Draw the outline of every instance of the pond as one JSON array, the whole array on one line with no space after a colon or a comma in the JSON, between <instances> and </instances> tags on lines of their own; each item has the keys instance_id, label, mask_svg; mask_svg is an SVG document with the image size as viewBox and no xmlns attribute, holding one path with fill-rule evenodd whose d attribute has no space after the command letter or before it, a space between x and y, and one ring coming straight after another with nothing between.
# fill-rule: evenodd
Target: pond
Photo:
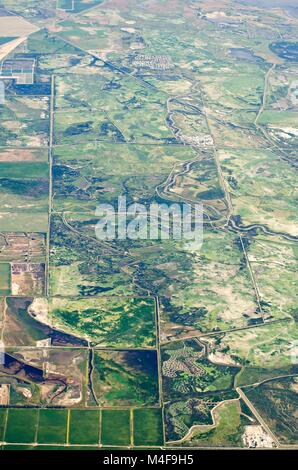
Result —
<instances>
[{"instance_id":1,"label":"pond","mask_svg":"<svg viewBox=\"0 0 298 470\"><path fill-rule=\"evenodd\" d=\"M246 60L250 62L259 62L264 60L260 57L256 56L252 50L248 48L231 48L230 51L230 53L232 56L242 60Z\"/></svg>"},{"instance_id":2,"label":"pond","mask_svg":"<svg viewBox=\"0 0 298 470\"><path fill-rule=\"evenodd\" d=\"M277 42L271 43L269 47L271 51L272 51L281 58L290 62L298 62L298 42L279 41Z\"/></svg>"}]
</instances>

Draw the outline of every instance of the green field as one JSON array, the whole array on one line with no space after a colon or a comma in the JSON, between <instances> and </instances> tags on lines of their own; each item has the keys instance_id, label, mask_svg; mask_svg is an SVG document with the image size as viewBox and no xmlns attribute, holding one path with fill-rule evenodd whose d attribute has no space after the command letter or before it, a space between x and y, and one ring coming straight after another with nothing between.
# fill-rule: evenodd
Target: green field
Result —
<instances>
[{"instance_id":1,"label":"green field","mask_svg":"<svg viewBox=\"0 0 298 470\"><path fill-rule=\"evenodd\" d=\"M0 440L6 443L2 450L29 450L66 449L77 450L81 449L90 450L102 447L106 449L133 445L138 447L149 446L159 446L163 444L162 414L160 409L119 409L115 410L107 409L53 409L21 408L10 409L0 408Z\"/></svg>"},{"instance_id":2,"label":"green field","mask_svg":"<svg viewBox=\"0 0 298 470\"><path fill-rule=\"evenodd\" d=\"M66 434L67 414L67 410L51 410L41 409L39 412L39 425L37 439L37 443L54 444L62 444L66 443Z\"/></svg>"},{"instance_id":3,"label":"green field","mask_svg":"<svg viewBox=\"0 0 298 470\"><path fill-rule=\"evenodd\" d=\"M230 402L218 407L215 416L215 426L202 426L200 430L195 430L189 440L185 441L185 445L189 444L196 446L214 446L225 447L242 446L241 435L243 431L243 427L241 425L241 420L239 407L237 402Z\"/></svg>"},{"instance_id":4,"label":"green field","mask_svg":"<svg viewBox=\"0 0 298 470\"><path fill-rule=\"evenodd\" d=\"M10 264L8 263L0 263L0 295L8 295L10 292L10 276L11 278L10 269Z\"/></svg>"},{"instance_id":5,"label":"green field","mask_svg":"<svg viewBox=\"0 0 298 470\"><path fill-rule=\"evenodd\" d=\"M10 443L31 443L35 442L36 438L38 423L38 415L39 413L37 409L10 409L8 413L6 432L4 437L4 441Z\"/></svg>"},{"instance_id":6,"label":"green field","mask_svg":"<svg viewBox=\"0 0 298 470\"><path fill-rule=\"evenodd\" d=\"M130 410L103 410L102 415L101 443L104 445L126 446L130 445L131 440L130 437Z\"/></svg>"},{"instance_id":7,"label":"green field","mask_svg":"<svg viewBox=\"0 0 298 470\"><path fill-rule=\"evenodd\" d=\"M44 178L48 177L48 164L40 162L15 163L7 162L1 162L0 164L1 178L27 178L31 179L38 178Z\"/></svg>"},{"instance_id":8,"label":"green field","mask_svg":"<svg viewBox=\"0 0 298 470\"><path fill-rule=\"evenodd\" d=\"M4 434L6 426L7 420L7 409L4 408L0 408L0 441L3 441Z\"/></svg>"},{"instance_id":9,"label":"green field","mask_svg":"<svg viewBox=\"0 0 298 470\"><path fill-rule=\"evenodd\" d=\"M4 232L19 231L23 230L29 232L39 232L43 233L47 231L48 225L48 215L46 211L40 211L24 212L0 212L0 230Z\"/></svg>"},{"instance_id":10,"label":"green field","mask_svg":"<svg viewBox=\"0 0 298 470\"><path fill-rule=\"evenodd\" d=\"M162 410L158 409L138 409L134 411L134 419L133 423L134 429L134 445L139 446L154 446L163 445L163 423Z\"/></svg>"},{"instance_id":11,"label":"green field","mask_svg":"<svg viewBox=\"0 0 298 470\"><path fill-rule=\"evenodd\" d=\"M69 444L99 444L100 411L89 410L72 410L70 413L70 421Z\"/></svg>"},{"instance_id":12,"label":"green field","mask_svg":"<svg viewBox=\"0 0 298 470\"><path fill-rule=\"evenodd\" d=\"M158 383L156 355L155 351L136 351L131 350L125 351L113 351L95 350L94 359L93 384L93 389L98 403L102 406L148 406L158 404Z\"/></svg>"}]
</instances>

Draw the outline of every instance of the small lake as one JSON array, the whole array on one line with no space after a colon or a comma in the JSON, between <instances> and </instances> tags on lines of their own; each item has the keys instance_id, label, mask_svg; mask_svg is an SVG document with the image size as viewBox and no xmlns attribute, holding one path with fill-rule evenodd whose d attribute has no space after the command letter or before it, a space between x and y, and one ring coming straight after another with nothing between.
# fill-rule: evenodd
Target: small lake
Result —
<instances>
[{"instance_id":1,"label":"small lake","mask_svg":"<svg viewBox=\"0 0 298 470\"><path fill-rule=\"evenodd\" d=\"M232 56L241 60L246 60L250 62L256 62L263 61L263 59L255 55L253 51L251 49L247 48L231 48L230 51L230 53Z\"/></svg>"},{"instance_id":2,"label":"small lake","mask_svg":"<svg viewBox=\"0 0 298 470\"><path fill-rule=\"evenodd\" d=\"M279 41L277 42L271 43L269 47L271 51L281 58L290 62L298 62L298 42Z\"/></svg>"}]
</instances>

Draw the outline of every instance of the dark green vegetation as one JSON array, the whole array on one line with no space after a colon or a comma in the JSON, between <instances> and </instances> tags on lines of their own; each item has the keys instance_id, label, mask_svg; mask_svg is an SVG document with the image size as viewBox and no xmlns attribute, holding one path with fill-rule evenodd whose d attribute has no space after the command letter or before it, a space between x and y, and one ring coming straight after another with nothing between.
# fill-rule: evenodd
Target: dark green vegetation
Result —
<instances>
[{"instance_id":1,"label":"dark green vegetation","mask_svg":"<svg viewBox=\"0 0 298 470\"><path fill-rule=\"evenodd\" d=\"M7 409L4 408L0 408L0 439L2 443L3 439L3 438L6 426L7 418Z\"/></svg>"},{"instance_id":2,"label":"dark green vegetation","mask_svg":"<svg viewBox=\"0 0 298 470\"><path fill-rule=\"evenodd\" d=\"M133 414L134 418L133 424L134 432L133 441L135 446L156 446L163 445L163 424L162 409L136 409Z\"/></svg>"},{"instance_id":3,"label":"dark green vegetation","mask_svg":"<svg viewBox=\"0 0 298 470\"><path fill-rule=\"evenodd\" d=\"M41 409L39 412L39 425L38 429L37 442L41 443L56 444L62 444L66 443L66 437L67 415L67 410L53 410Z\"/></svg>"},{"instance_id":4,"label":"dark green vegetation","mask_svg":"<svg viewBox=\"0 0 298 470\"><path fill-rule=\"evenodd\" d=\"M54 324L62 329L69 332L90 340L96 345L100 346L137 347L155 347L155 312L154 299L138 298L124 298L102 297L100 298L91 298L80 300L51 299L50 306Z\"/></svg>"},{"instance_id":5,"label":"dark green vegetation","mask_svg":"<svg viewBox=\"0 0 298 470\"><path fill-rule=\"evenodd\" d=\"M62 449L65 445L74 450L81 448L87 450L100 447L108 448L132 446L140 447L145 446L159 446L163 444L163 436L162 413L161 409L119 409L115 410L107 409L72 409L68 410L56 409L18 408L12 409L0 408L0 441L9 444L5 450L21 449L30 448L25 444L30 443L32 449L43 450L50 448Z\"/></svg>"},{"instance_id":6,"label":"dark green vegetation","mask_svg":"<svg viewBox=\"0 0 298 470\"><path fill-rule=\"evenodd\" d=\"M203 396L211 392L228 390L233 388L234 377L240 368L214 364L203 356L201 346L194 341L186 341L184 342L178 342L172 345L164 346L162 350L162 366L163 382L165 397L167 399L173 398L178 399L184 396L193 397Z\"/></svg>"},{"instance_id":7,"label":"dark green vegetation","mask_svg":"<svg viewBox=\"0 0 298 470\"><path fill-rule=\"evenodd\" d=\"M10 277L11 279L10 273L11 269L10 268L10 264L8 263L0 263L0 295L9 295L10 293Z\"/></svg>"},{"instance_id":8,"label":"dark green vegetation","mask_svg":"<svg viewBox=\"0 0 298 470\"><path fill-rule=\"evenodd\" d=\"M214 412L214 425L205 428L203 427L195 429L186 445L190 443L194 446L200 446L231 447L242 447L243 443L241 437L244 431L244 425L249 423L246 418L241 417L238 400L221 404L220 404Z\"/></svg>"},{"instance_id":9,"label":"dark green vegetation","mask_svg":"<svg viewBox=\"0 0 298 470\"><path fill-rule=\"evenodd\" d=\"M101 440L103 445L122 446L126 446L130 445L131 441L130 434L130 410L102 410L102 417Z\"/></svg>"},{"instance_id":10,"label":"dark green vegetation","mask_svg":"<svg viewBox=\"0 0 298 470\"><path fill-rule=\"evenodd\" d=\"M244 389L246 395L256 408L270 428L274 433L280 442L284 444L297 444L298 440L297 421L298 391L297 383L297 377L269 380L260 385L253 387L248 387Z\"/></svg>"},{"instance_id":11,"label":"dark green vegetation","mask_svg":"<svg viewBox=\"0 0 298 470\"><path fill-rule=\"evenodd\" d=\"M102 406L127 406L136 405L141 406L158 405L158 381L157 356L155 351L106 351L94 350L93 386L94 394L98 402Z\"/></svg>"},{"instance_id":12,"label":"dark green vegetation","mask_svg":"<svg viewBox=\"0 0 298 470\"><path fill-rule=\"evenodd\" d=\"M100 411L88 410L72 410L70 413L70 420L69 443L72 444L79 444L83 445L88 444L94 444L94 445L99 443L100 415Z\"/></svg>"},{"instance_id":13,"label":"dark green vegetation","mask_svg":"<svg viewBox=\"0 0 298 470\"><path fill-rule=\"evenodd\" d=\"M219 403L239 397L234 388L234 379L240 368L214 364L206 356L205 348L194 339L182 342L170 343L162 348L162 370L164 397L167 402L165 409L166 435L166 441L176 441L184 438L191 427L195 425L213 425L211 411Z\"/></svg>"},{"instance_id":14,"label":"dark green vegetation","mask_svg":"<svg viewBox=\"0 0 298 470\"><path fill-rule=\"evenodd\" d=\"M39 410L35 409L10 409L8 415L5 435L3 440L7 442L18 443L31 443L35 442L38 424L38 419Z\"/></svg>"},{"instance_id":15,"label":"dark green vegetation","mask_svg":"<svg viewBox=\"0 0 298 470\"><path fill-rule=\"evenodd\" d=\"M233 390L223 392L208 394L179 401L172 400L171 403L166 404L165 409L166 442L176 441L184 438L187 434L190 428L195 425L212 425L213 423L211 411L215 406L224 401L238 398L238 394Z\"/></svg>"}]
</instances>

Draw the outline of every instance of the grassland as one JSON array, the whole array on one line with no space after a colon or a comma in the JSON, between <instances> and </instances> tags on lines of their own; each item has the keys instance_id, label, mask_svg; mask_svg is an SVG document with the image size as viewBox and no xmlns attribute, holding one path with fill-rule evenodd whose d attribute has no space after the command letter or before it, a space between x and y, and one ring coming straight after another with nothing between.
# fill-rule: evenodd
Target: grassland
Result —
<instances>
[{"instance_id":1,"label":"grassland","mask_svg":"<svg viewBox=\"0 0 298 470\"><path fill-rule=\"evenodd\" d=\"M220 404L214 412L214 417L215 425L197 426L192 433L191 437L185 441L185 445L201 446L228 447L242 447L243 444L241 438L243 431L243 426L241 426L241 420L239 404L236 400L232 402Z\"/></svg>"},{"instance_id":2,"label":"grassland","mask_svg":"<svg viewBox=\"0 0 298 470\"><path fill-rule=\"evenodd\" d=\"M79 172L84 178L90 178L96 174L100 174L108 176L120 176L118 175L130 176L134 174L143 175L147 175L147 169L149 172L165 175L170 171L174 164L178 164L195 158L196 153L192 148L179 146L163 145L146 146L134 144L120 145L114 145L113 143L99 142L88 143L77 145L69 145L57 146L54 151L55 160L62 168L66 165L70 166L75 171ZM73 175L69 172L64 175L66 179L80 175ZM59 174L57 171L57 184L59 181Z\"/></svg>"},{"instance_id":3,"label":"grassland","mask_svg":"<svg viewBox=\"0 0 298 470\"><path fill-rule=\"evenodd\" d=\"M297 340L297 327L293 321L286 322L267 325L258 328L235 332L227 333L223 337L216 340L210 338L209 344L210 358L212 361L238 364L243 367L238 373L236 377L236 385L246 385L256 383L276 376L294 373L297 371L297 366L293 360L293 346Z\"/></svg>"},{"instance_id":4,"label":"grassland","mask_svg":"<svg viewBox=\"0 0 298 470\"><path fill-rule=\"evenodd\" d=\"M3 232L9 232L16 231L16 232L24 230L27 232L36 232L45 233L48 228L48 215L46 211L42 210L43 211L31 212L27 211L21 212L11 210L11 211L0 212L0 230ZM33 213L34 217L31 217ZM18 201L19 205L21 203Z\"/></svg>"},{"instance_id":5,"label":"grassland","mask_svg":"<svg viewBox=\"0 0 298 470\"><path fill-rule=\"evenodd\" d=\"M74 300L52 298L50 306L50 313L53 319L53 325L57 326L64 331L74 333L87 339L97 345L105 347L155 347L155 313L154 300L143 298L121 299L110 297L102 297L98 299Z\"/></svg>"},{"instance_id":6,"label":"grassland","mask_svg":"<svg viewBox=\"0 0 298 470\"><path fill-rule=\"evenodd\" d=\"M0 200L1 204L1 219L0 226L2 231L46 231L47 223L49 177L48 172L48 164L39 162L0 162L1 176ZM37 214L33 219L32 214Z\"/></svg>"},{"instance_id":7,"label":"grassland","mask_svg":"<svg viewBox=\"0 0 298 470\"><path fill-rule=\"evenodd\" d=\"M7 409L3 408L1 408L0 411L0 438L2 443L3 439L3 438L5 430L7 417Z\"/></svg>"},{"instance_id":8,"label":"grassland","mask_svg":"<svg viewBox=\"0 0 298 470\"><path fill-rule=\"evenodd\" d=\"M263 311L269 318L285 318L291 316L296 320L297 300L297 277L295 273L297 262L297 249L296 244L279 236L270 236L265 237L259 233L254 239L249 248L248 255L252 268L259 287Z\"/></svg>"},{"instance_id":9,"label":"grassland","mask_svg":"<svg viewBox=\"0 0 298 470\"><path fill-rule=\"evenodd\" d=\"M165 332L170 336L173 323L180 325L189 331L195 330L204 332L208 331L223 330L233 327L243 327L259 318L255 296L239 239L231 234L223 231L218 238L218 232L212 230L204 229L204 241L198 254L192 258L191 267L188 271L188 279L183 289L172 289L168 281L167 290L172 291L171 308L166 304L162 315L167 322ZM191 244L183 249L192 255L194 249ZM169 269L167 271L169 277Z\"/></svg>"},{"instance_id":10,"label":"grassland","mask_svg":"<svg viewBox=\"0 0 298 470\"><path fill-rule=\"evenodd\" d=\"M171 443L185 438L192 426L212 426L213 422L211 411L218 404L229 400L238 398L238 395L235 391L231 390L225 392L208 394L205 396L201 396L180 400L167 403L165 407L165 418L166 442Z\"/></svg>"},{"instance_id":11,"label":"grassland","mask_svg":"<svg viewBox=\"0 0 298 470\"><path fill-rule=\"evenodd\" d=\"M156 351L103 351L95 350L94 357L93 385L94 392L99 404L111 406L127 406L136 405L141 406L158 405L158 386L157 363Z\"/></svg>"},{"instance_id":12,"label":"grassland","mask_svg":"<svg viewBox=\"0 0 298 470\"><path fill-rule=\"evenodd\" d=\"M296 225L297 225L295 206L295 175L288 163L281 161L279 156L275 151L261 150L225 150L220 152L220 159L230 194L233 206L236 212L240 217L243 225L249 225L255 223L266 225L270 229L274 231L288 233L291 235L297 235Z\"/></svg>"}]
</instances>

